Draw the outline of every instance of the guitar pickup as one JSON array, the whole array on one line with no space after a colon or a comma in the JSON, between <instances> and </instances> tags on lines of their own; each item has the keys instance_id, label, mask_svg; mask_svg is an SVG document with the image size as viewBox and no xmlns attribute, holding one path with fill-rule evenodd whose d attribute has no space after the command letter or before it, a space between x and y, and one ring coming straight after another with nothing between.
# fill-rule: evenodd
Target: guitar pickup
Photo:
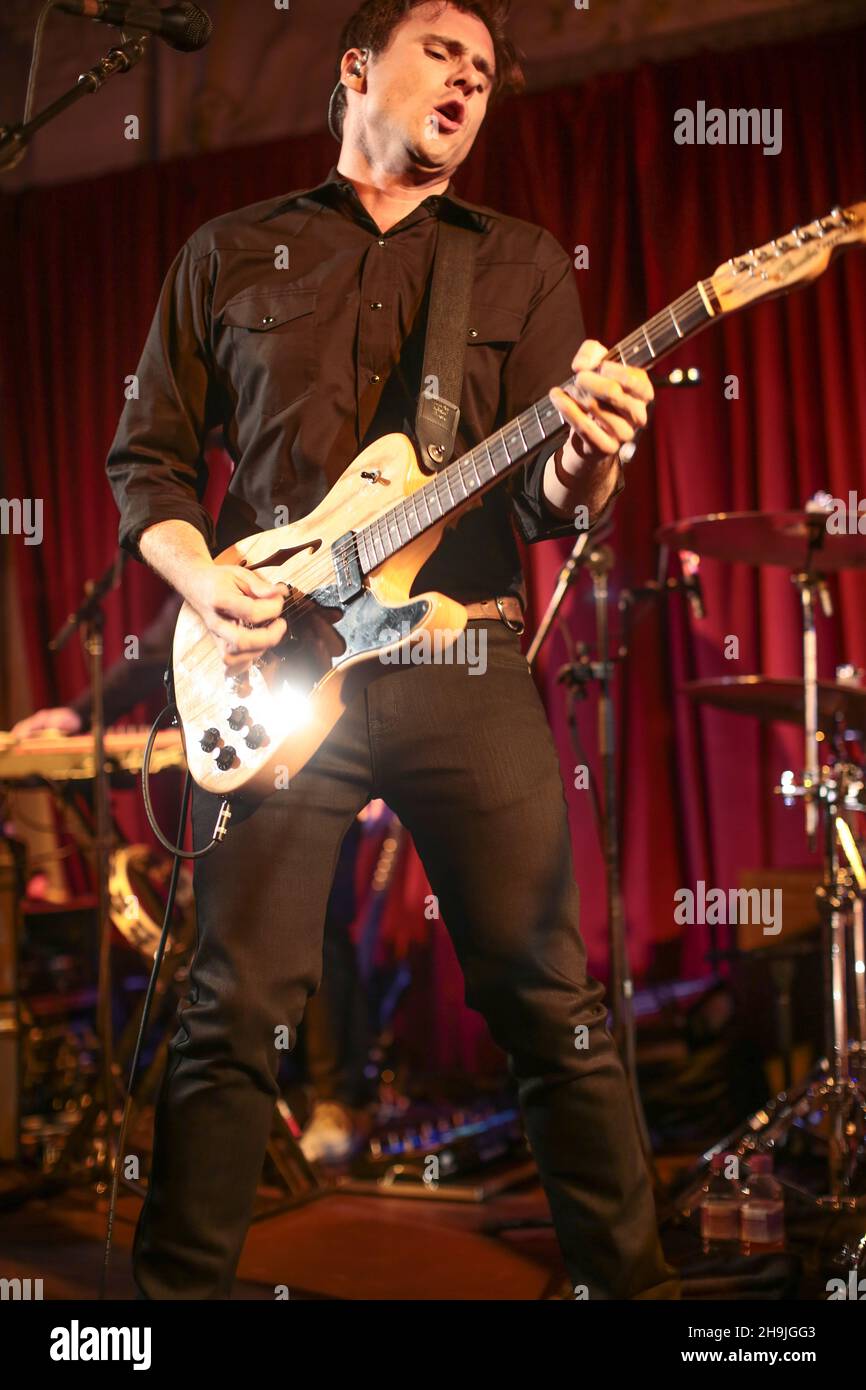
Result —
<instances>
[{"instance_id":1,"label":"guitar pickup","mask_svg":"<svg viewBox=\"0 0 866 1390\"><path fill-rule=\"evenodd\" d=\"M354 531L349 531L331 545L331 552L336 580L337 594L340 602L346 602L360 593L363 587L362 575Z\"/></svg>"}]
</instances>

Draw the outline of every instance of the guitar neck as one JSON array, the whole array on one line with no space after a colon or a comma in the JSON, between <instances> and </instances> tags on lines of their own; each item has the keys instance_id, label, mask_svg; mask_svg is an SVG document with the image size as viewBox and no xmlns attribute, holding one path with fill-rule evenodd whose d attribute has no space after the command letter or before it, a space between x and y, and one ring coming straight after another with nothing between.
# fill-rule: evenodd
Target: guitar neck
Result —
<instances>
[{"instance_id":1,"label":"guitar neck","mask_svg":"<svg viewBox=\"0 0 866 1390\"><path fill-rule=\"evenodd\" d=\"M355 536L361 569L366 574L440 521L463 510L469 503L516 469L532 451L561 431L567 423L546 395L467 453L461 456L371 523L359 529ZM711 281L701 281L608 351L606 361L618 358L623 364L644 367L658 360L683 341L695 335L721 312ZM574 378L570 377L562 389L572 385Z\"/></svg>"}]
</instances>

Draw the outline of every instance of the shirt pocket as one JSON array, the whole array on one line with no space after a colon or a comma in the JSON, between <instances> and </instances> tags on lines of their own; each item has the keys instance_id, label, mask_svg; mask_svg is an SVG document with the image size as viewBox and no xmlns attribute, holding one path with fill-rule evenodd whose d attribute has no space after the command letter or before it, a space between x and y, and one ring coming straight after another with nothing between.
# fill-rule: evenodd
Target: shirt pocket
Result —
<instances>
[{"instance_id":1,"label":"shirt pocket","mask_svg":"<svg viewBox=\"0 0 866 1390\"><path fill-rule=\"evenodd\" d=\"M520 336L524 316L517 311L503 306L485 303L473 303L470 313L467 335L467 345L480 347L511 346Z\"/></svg>"},{"instance_id":2,"label":"shirt pocket","mask_svg":"<svg viewBox=\"0 0 866 1390\"><path fill-rule=\"evenodd\" d=\"M473 301L470 312L464 362L464 379L462 401L485 435L492 431L496 419L502 384L502 374L507 356L521 335L525 316L514 309L505 306Z\"/></svg>"},{"instance_id":3,"label":"shirt pocket","mask_svg":"<svg viewBox=\"0 0 866 1390\"><path fill-rule=\"evenodd\" d=\"M230 338L231 374L240 400L263 415L274 415L289 407L310 390L315 381L317 368L316 335L316 290L287 289L282 291L247 292L226 304L221 316L223 326Z\"/></svg>"}]
</instances>

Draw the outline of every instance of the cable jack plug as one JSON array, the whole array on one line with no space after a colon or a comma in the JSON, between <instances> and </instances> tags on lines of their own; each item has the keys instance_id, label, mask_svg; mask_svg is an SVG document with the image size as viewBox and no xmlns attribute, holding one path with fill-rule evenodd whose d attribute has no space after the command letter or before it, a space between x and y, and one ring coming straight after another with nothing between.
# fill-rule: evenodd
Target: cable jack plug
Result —
<instances>
[{"instance_id":1,"label":"cable jack plug","mask_svg":"<svg viewBox=\"0 0 866 1390\"><path fill-rule=\"evenodd\" d=\"M221 805L217 818L213 836L214 840L223 841L227 832L228 824L232 814L230 803L228 799L224 799Z\"/></svg>"}]
</instances>

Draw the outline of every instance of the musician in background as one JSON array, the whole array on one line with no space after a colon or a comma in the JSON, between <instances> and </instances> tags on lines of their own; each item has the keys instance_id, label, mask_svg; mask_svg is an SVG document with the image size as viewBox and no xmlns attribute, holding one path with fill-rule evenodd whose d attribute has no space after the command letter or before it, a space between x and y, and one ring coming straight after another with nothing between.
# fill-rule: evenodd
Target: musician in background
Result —
<instances>
[{"instance_id":1,"label":"musician in background","mask_svg":"<svg viewBox=\"0 0 866 1390\"><path fill-rule=\"evenodd\" d=\"M358 972L350 927L356 915L355 866L362 827L356 821L344 841L327 910L322 987L307 1008L304 1038L308 1079L313 1098L311 1116L299 1143L310 1162L337 1162L350 1157L370 1129L367 1111L373 1092L365 1073L370 1042L365 999ZM172 592L140 639L137 659L120 658L104 671L104 706L106 727L118 721L140 701L148 699L162 688L181 600ZM87 686L68 705L39 710L18 722L10 732L21 739L56 730L70 736L90 730L92 697Z\"/></svg>"}]
</instances>

